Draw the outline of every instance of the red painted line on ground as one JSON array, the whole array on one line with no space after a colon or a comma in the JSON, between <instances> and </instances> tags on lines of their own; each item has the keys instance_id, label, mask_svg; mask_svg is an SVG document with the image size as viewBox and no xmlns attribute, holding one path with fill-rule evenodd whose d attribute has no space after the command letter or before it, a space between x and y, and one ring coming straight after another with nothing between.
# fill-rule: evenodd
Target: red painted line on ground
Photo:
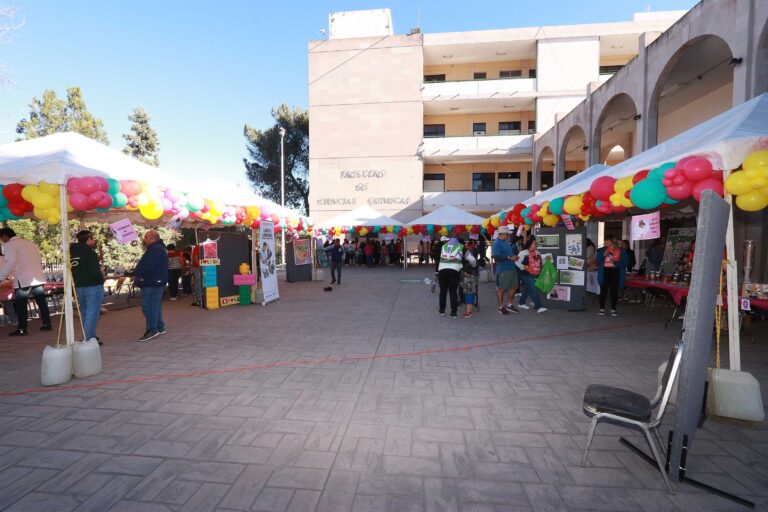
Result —
<instances>
[{"instance_id":1,"label":"red painted line on ground","mask_svg":"<svg viewBox=\"0 0 768 512\"><path fill-rule=\"evenodd\" d=\"M0 393L0 397L7 397L37 393L43 393L63 390L99 387L114 384L133 383L162 380L181 377L190 377L239 372L251 370L301 366L340 362L350 362L390 358L411 357L458 351L462 351L548 339L559 337L609 331L656 323L659 321L643 321L633 323L571 331L566 331L542 335L462 346L439 349L427 349L419 351L362 356L336 357L290 361L282 361L264 364L257 364L231 368L200 370L181 373L172 373L153 376L139 377L43 388L34 388L20 391Z\"/></svg>"}]
</instances>

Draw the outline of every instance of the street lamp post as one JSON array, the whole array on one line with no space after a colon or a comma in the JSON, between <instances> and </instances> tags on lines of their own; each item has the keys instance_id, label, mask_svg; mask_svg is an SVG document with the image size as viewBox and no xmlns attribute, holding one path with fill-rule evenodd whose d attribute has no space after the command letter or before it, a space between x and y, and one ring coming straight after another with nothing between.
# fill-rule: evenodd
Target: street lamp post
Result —
<instances>
[{"instance_id":1,"label":"street lamp post","mask_svg":"<svg viewBox=\"0 0 768 512\"><path fill-rule=\"evenodd\" d=\"M281 207L285 208L285 188L284 165L284 139L286 132L285 128L279 126L280 142L280 159L281 181ZM285 240L285 232L284 229L281 233L281 252L282 264L285 265L286 261L286 257L285 253L286 249Z\"/></svg>"}]
</instances>

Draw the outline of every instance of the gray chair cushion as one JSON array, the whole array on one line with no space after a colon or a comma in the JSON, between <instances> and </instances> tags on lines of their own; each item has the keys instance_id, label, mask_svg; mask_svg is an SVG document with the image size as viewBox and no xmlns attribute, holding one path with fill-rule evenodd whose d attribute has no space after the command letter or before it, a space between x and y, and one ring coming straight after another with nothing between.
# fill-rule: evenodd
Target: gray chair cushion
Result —
<instances>
[{"instance_id":1,"label":"gray chair cushion","mask_svg":"<svg viewBox=\"0 0 768 512\"><path fill-rule=\"evenodd\" d=\"M608 413L635 420L644 421L650 420L652 410L650 400L644 396L624 389L613 387L593 384L588 387L584 396L584 410L591 414Z\"/></svg>"}]
</instances>

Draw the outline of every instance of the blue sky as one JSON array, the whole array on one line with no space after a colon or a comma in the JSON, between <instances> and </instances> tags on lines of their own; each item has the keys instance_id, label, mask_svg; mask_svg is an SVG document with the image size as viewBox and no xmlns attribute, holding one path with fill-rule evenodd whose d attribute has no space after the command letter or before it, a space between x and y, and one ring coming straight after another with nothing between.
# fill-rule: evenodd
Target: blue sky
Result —
<instances>
[{"instance_id":1,"label":"blue sky","mask_svg":"<svg viewBox=\"0 0 768 512\"><path fill-rule=\"evenodd\" d=\"M67 86L80 85L91 112L104 121L112 146L122 149L130 124L126 117L135 106L142 105L150 113L161 142L161 167L178 175L198 179L216 175L246 185L242 160L246 155L242 130L245 122L261 129L271 125L270 109L282 103L307 108L307 41L320 38L319 29L327 27L329 12L388 7L393 11L395 33L405 33L417 24L417 11L423 32L440 32L630 20L634 11L688 9L697 2L690 0L662 0L651 3L632 0L592 0L583 3L570 0L480 0L362 1L166 0L157 1L93 0L0 0L1 4L18 7L18 19L24 22L10 43L0 47L0 64L10 68L14 85L0 92L0 144L14 140L16 122L27 114L30 100L50 87L63 97Z\"/></svg>"}]
</instances>

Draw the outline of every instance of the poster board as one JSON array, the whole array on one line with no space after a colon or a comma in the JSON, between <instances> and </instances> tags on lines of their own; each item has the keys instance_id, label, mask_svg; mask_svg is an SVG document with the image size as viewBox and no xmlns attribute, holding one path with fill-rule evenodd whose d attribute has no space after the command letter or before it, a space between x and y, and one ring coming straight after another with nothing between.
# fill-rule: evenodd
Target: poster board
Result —
<instances>
[{"instance_id":1,"label":"poster board","mask_svg":"<svg viewBox=\"0 0 768 512\"><path fill-rule=\"evenodd\" d=\"M583 310L585 306L585 300L587 280L586 271L586 228L583 226L570 229L563 227L541 227L536 232L536 238L539 246L538 250L542 257L542 262L550 258L557 269L558 278L555 287L547 296L540 294L543 304L548 308L574 311Z\"/></svg>"},{"instance_id":2,"label":"poster board","mask_svg":"<svg viewBox=\"0 0 768 512\"><path fill-rule=\"evenodd\" d=\"M311 237L301 237L286 241L286 282L312 281L312 262L311 241Z\"/></svg>"},{"instance_id":3,"label":"poster board","mask_svg":"<svg viewBox=\"0 0 768 512\"><path fill-rule=\"evenodd\" d=\"M279 294L277 276L274 223L270 221L262 221L260 225L259 232L260 268L263 294L263 299L262 306L279 299Z\"/></svg>"},{"instance_id":4,"label":"poster board","mask_svg":"<svg viewBox=\"0 0 768 512\"><path fill-rule=\"evenodd\" d=\"M211 301L218 300L218 307L239 304L239 288L234 285L233 275L239 274L239 265L246 262L252 266L250 244L246 234L230 231L220 231L210 230L201 235L200 244L200 250L203 284L205 289L214 288L219 289L215 300L211 294ZM214 305L210 304L206 295L205 308L214 309ZM215 262L215 265L204 265L206 261ZM216 242L205 244L206 240L211 240Z\"/></svg>"},{"instance_id":5,"label":"poster board","mask_svg":"<svg viewBox=\"0 0 768 512\"><path fill-rule=\"evenodd\" d=\"M672 273L677 270L677 263L688 254L691 242L695 240L696 236L696 228L692 227L690 228L673 228L668 230L667 238L661 270L665 273Z\"/></svg>"}]
</instances>

